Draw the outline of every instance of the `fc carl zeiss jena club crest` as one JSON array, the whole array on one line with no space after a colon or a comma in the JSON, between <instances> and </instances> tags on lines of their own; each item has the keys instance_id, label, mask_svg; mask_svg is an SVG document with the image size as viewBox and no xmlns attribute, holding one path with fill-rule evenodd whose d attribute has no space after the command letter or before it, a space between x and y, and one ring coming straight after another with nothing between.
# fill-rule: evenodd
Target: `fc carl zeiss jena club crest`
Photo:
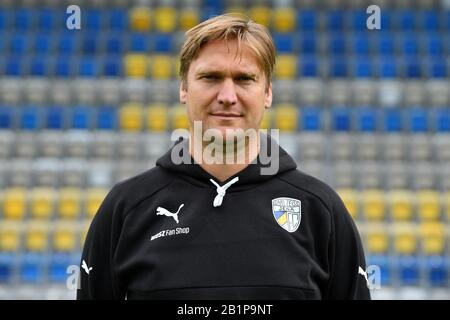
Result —
<instances>
[{"instance_id":1,"label":"fc carl zeiss jena club crest","mask_svg":"<svg viewBox=\"0 0 450 320\"><path fill-rule=\"evenodd\" d=\"M275 219L278 224L287 231L292 233L297 230L300 224L301 220L301 201L293 198L280 197L272 200L272 211Z\"/></svg>"}]
</instances>

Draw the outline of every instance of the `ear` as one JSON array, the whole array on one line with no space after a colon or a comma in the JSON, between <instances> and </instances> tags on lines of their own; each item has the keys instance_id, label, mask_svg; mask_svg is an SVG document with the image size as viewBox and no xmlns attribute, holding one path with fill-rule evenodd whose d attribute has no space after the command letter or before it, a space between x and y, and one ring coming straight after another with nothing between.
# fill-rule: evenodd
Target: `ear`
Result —
<instances>
[{"instance_id":1,"label":"ear","mask_svg":"<svg viewBox=\"0 0 450 320\"><path fill-rule=\"evenodd\" d=\"M268 109L271 107L272 103L272 84L271 81L266 89L264 101L265 108Z\"/></svg>"},{"instance_id":2,"label":"ear","mask_svg":"<svg viewBox=\"0 0 450 320\"><path fill-rule=\"evenodd\" d=\"M185 104L186 104L187 100L187 90L186 86L185 81L181 81L180 87L179 90L179 97L180 103Z\"/></svg>"}]
</instances>

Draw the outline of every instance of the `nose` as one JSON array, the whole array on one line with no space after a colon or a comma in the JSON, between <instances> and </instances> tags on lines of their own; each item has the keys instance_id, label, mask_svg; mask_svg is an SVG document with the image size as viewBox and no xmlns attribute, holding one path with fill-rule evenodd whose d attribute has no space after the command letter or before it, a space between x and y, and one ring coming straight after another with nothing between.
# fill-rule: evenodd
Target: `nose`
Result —
<instances>
[{"instance_id":1,"label":"nose","mask_svg":"<svg viewBox=\"0 0 450 320\"><path fill-rule=\"evenodd\" d=\"M230 105L235 105L237 102L237 97L234 83L232 79L225 79L221 87L217 97L219 104L227 106Z\"/></svg>"}]
</instances>

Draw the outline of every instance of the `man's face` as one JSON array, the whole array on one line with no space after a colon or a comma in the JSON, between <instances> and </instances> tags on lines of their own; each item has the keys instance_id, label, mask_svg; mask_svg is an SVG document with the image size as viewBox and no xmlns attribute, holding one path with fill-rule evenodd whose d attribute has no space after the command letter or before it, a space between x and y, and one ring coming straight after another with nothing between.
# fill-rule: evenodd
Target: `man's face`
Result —
<instances>
[{"instance_id":1,"label":"man's face","mask_svg":"<svg viewBox=\"0 0 450 320\"><path fill-rule=\"evenodd\" d=\"M191 62L187 76L187 81L180 86L180 101L187 104L187 112L192 129L195 121L202 121L203 131L212 128L220 130L225 138L225 129L258 129L262 120L265 108L271 107L272 99L272 86L268 85L265 75L258 65L256 58L251 50L243 44L242 49L242 55L237 54L237 40L231 39L227 43L223 40L211 41L202 47L196 59Z\"/></svg>"}]
</instances>

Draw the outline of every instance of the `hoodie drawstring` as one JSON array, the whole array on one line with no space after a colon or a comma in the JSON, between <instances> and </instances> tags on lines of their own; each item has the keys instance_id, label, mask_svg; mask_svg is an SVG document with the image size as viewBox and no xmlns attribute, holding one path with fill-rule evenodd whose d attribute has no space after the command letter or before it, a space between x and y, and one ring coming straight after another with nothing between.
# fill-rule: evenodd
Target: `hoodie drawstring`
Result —
<instances>
[{"instance_id":1,"label":"hoodie drawstring","mask_svg":"<svg viewBox=\"0 0 450 320\"><path fill-rule=\"evenodd\" d=\"M221 206L223 199L226 193L226 190L233 184L239 180L239 177L236 177L224 185L222 186L221 186L212 179L209 180L218 188L216 190L217 194L215 198L214 199L213 205L214 207L218 207Z\"/></svg>"}]
</instances>

